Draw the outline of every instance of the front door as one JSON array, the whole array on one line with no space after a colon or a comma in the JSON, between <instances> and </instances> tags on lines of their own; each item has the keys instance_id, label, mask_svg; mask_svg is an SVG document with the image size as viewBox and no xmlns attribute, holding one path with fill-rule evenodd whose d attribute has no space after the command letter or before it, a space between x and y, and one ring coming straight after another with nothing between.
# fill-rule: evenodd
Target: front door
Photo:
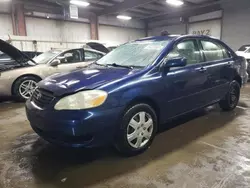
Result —
<instances>
[{"instance_id":1,"label":"front door","mask_svg":"<svg viewBox=\"0 0 250 188\"><path fill-rule=\"evenodd\" d=\"M82 67L84 59L84 50L82 49L72 49L74 50L69 50L62 53L56 57L54 58L60 60L60 64L59 64L56 66L51 66L50 63L48 64L49 68L47 72L49 76L56 73L69 72L73 70L76 70L79 66L79 68ZM54 59L50 61L52 62Z\"/></svg>"},{"instance_id":2,"label":"front door","mask_svg":"<svg viewBox=\"0 0 250 188\"><path fill-rule=\"evenodd\" d=\"M167 103L166 105L167 111L166 111L168 118L173 117L200 107L204 105L204 98L203 93L206 89L208 78L206 71L204 71L200 63L203 61L196 39L187 39L189 40L182 41L176 44L172 51L165 58L170 59L176 57L185 57L187 60L187 65L184 67L171 68L167 74L164 78L166 95L167 99Z\"/></svg>"},{"instance_id":3,"label":"front door","mask_svg":"<svg viewBox=\"0 0 250 188\"><path fill-rule=\"evenodd\" d=\"M65 52L61 54L56 58L60 59L60 63L61 62L57 67L54 67L58 70L56 71L62 72L66 72L70 71L75 70L80 66L82 61L84 61L84 54L83 49L74 49Z\"/></svg>"}]
</instances>

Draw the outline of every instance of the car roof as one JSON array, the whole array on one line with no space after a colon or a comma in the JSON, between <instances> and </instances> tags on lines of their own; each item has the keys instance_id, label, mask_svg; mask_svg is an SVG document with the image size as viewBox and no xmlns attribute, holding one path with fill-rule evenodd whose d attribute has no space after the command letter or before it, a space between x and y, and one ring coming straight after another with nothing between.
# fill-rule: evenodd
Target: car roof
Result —
<instances>
[{"instance_id":1,"label":"car roof","mask_svg":"<svg viewBox=\"0 0 250 188\"><path fill-rule=\"evenodd\" d=\"M67 48L69 49L63 48L64 49L60 48L62 49L58 48L53 48L49 51L59 51L61 53L71 50L76 50L83 49L88 51L97 52L95 53L106 54L100 51L95 50L91 48Z\"/></svg>"},{"instance_id":2,"label":"car roof","mask_svg":"<svg viewBox=\"0 0 250 188\"><path fill-rule=\"evenodd\" d=\"M193 38L208 39L219 40L217 39L216 38L204 35L194 35L188 34L190 35L174 35L158 36L154 36L143 38L136 40L134 41L163 41L171 39L174 40L172 39L176 40L178 39Z\"/></svg>"}]
</instances>

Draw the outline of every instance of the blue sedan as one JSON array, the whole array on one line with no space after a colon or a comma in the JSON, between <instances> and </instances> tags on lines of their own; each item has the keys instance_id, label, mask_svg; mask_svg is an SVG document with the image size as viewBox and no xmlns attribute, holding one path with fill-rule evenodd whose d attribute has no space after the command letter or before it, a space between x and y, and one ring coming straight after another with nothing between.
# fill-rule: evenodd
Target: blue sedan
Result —
<instances>
[{"instance_id":1,"label":"blue sedan","mask_svg":"<svg viewBox=\"0 0 250 188\"><path fill-rule=\"evenodd\" d=\"M175 117L213 104L218 103L223 110L228 111L233 110L238 104L241 86L245 75L240 71L242 66L245 62L244 58L238 56L225 44L219 40L204 36L175 36L171 35L145 38L127 43L117 48L87 68L67 73L54 75L40 82L32 97L26 103L27 116L34 131L44 139L55 144L73 147L93 147L112 144L122 153L128 155L134 155L145 151L151 144L160 125Z\"/></svg>"}]
</instances>

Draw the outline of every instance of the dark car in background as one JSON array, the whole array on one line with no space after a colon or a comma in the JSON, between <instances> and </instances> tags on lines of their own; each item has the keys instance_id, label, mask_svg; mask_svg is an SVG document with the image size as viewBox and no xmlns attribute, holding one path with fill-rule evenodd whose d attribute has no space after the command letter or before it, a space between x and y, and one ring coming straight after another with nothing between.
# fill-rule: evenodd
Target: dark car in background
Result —
<instances>
[{"instance_id":1,"label":"dark car in background","mask_svg":"<svg viewBox=\"0 0 250 188\"><path fill-rule=\"evenodd\" d=\"M11 57L8 55L4 53L0 52L0 64L15 64L16 62L16 60L15 60ZM42 52L25 51L24 51L21 52L26 55L30 58L32 59L33 58L41 54Z\"/></svg>"},{"instance_id":2,"label":"dark car in background","mask_svg":"<svg viewBox=\"0 0 250 188\"><path fill-rule=\"evenodd\" d=\"M236 55L226 44L219 40L205 36L169 36L151 37L130 42L120 46L87 68L67 73L54 75L45 79L39 83L33 95L26 103L27 116L34 131L49 142L70 147L94 147L112 143L120 152L130 155L137 154L147 149L151 144L160 125L176 117L194 110L218 103L223 110L228 111L233 110L238 104L243 77L240 68L245 59Z\"/></svg>"}]
</instances>

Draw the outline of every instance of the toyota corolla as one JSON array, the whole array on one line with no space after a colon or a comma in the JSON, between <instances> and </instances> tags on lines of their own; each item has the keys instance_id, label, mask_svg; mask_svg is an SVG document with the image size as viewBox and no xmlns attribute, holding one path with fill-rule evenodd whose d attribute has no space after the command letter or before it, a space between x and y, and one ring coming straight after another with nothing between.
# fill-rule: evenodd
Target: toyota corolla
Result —
<instances>
[{"instance_id":1,"label":"toyota corolla","mask_svg":"<svg viewBox=\"0 0 250 188\"><path fill-rule=\"evenodd\" d=\"M26 103L27 116L34 131L47 141L55 144L73 147L94 147L109 144L113 144L121 153L132 155L137 154L147 149L152 142L160 125L171 119L194 110L218 103L222 109L228 111L234 109L239 101L240 91L244 74L241 70L241 65L245 63L244 58L238 56L225 44L219 40L204 36L187 36L163 36L146 38L130 42L117 48L87 68L67 73L52 76L40 82L32 97Z\"/></svg>"}]
</instances>

